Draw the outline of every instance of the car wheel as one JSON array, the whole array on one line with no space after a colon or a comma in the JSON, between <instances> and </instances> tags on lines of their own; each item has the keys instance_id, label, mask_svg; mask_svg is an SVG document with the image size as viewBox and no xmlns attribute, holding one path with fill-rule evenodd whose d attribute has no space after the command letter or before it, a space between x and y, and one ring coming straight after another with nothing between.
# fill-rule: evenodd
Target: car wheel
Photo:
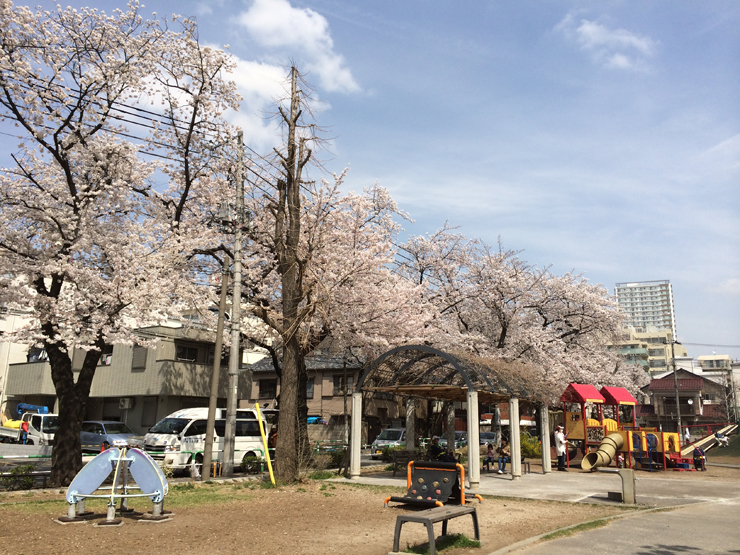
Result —
<instances>
[{"instance_id":1,"label":"car wheel","mask_svg":"<svg viewBox=\"0 0 740 555\"><path fill-rule=\"evenodd\" d=\"M33 440L32 439L28 439L26 442L26 445L31 445L31 446L35 445Z\"/></svg>"}]
</instances>

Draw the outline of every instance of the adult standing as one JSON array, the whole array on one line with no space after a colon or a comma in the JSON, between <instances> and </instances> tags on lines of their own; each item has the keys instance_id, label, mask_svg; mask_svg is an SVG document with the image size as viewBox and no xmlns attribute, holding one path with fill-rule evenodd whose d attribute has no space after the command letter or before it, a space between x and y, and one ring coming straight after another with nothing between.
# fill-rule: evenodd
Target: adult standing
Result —
<instances>
[{"instance_id":1,"label":"adult standing","mask_svg":"<svg viewBox=\"0 0 740 555\"><path fill-rule=\"evenodd\" d=\"M567 442L566 436L564 432L563 426L557 426L555 433L555 443L557 452L558 464L558 471L567 471L565 465Z\"/></svg>"}]
</instances>

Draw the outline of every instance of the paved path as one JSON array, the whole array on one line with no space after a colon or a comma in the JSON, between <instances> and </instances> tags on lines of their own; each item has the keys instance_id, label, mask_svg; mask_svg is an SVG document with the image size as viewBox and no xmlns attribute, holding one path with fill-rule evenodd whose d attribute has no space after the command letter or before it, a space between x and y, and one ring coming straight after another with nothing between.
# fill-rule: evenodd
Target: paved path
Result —
<instances>
[{"instance_id":1,"label":"paved path","mask_svg":"<svg viewBox=\"0 0 740 555\"><path fill-rule=\"evenodd\" d=\"M530 474L512 482L510 475L482 474L480 486L474 490L478 494L573 502L600 503L612 503L608 498L608 491L621 491L621 480L617 475L606 473L587 473L579 471L573 471L566 473ZM694 480L680 480L654 477L644 478L637 472L636 491L637 503L642 506L653 507L664 507L718 500L740 500L740 481ZM356 483L397 486L406 489L406 476L393 479L390 472L362 476Z\"/></svg>"},{"instance_id":2,"label":"paved path","mask_svg":"<svg viewBox=\"0 0 740 555\"><path fill-rule=\"evenodd\" d=\"M575 534L570 537L547 541L528 547L506 552L525 555L550 555L558 553L573 555L577 554L632 555L713 554L740 554L740 500L714 502L676 509L671 511L643 513L612 521L607 526Z\"/></svg>"}]
</instances>

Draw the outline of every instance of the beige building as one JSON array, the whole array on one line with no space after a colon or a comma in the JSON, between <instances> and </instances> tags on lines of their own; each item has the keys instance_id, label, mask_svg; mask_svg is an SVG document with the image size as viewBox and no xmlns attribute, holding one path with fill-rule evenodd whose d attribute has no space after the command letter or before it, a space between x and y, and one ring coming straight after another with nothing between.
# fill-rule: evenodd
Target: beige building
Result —
<instances>
[{"instance_id":1,"label":"beige building","mask_svg":"<svg viewBox=\"0 0 740 555\"><path fill-rule=\"evenodd\" d=\"M215 347L215 334L206 330L174 323L170 326L158 326L137 330L145 345L112 345L107 347L100 360L93 380L85 420L119 420L125 422L136 432L143 433L165 416L183 408L208 406ZM6 397L5 414L9 417L18 402L45 405L56 411L56 397L49 364L43 349L29 349L21 360L8 364L5 392ZM242 372L239 379L238 392L239 398L246 399L251 391L251 378L245 367L262 355L246 352L242 356ZM221 374L218 394L220 407L226 407L227 375L227 359L221 359ZM85 352L80 350L72 352L72 370L80 371Z\"/></svg>"},{"instance_id":2,"label":"beige building","mask_svg":"<svg viewBox=\"0 0 740 555\"><path fill-rule=\"evenodd\" d=\"M621 355L627 360L643 367L651 376L672 370L671 363L672 358L687 357L686 347L677 343L672 344L673 338L672 331L665 329L658 329L650 325L645 331L638 331L632 327L622 330L619 342L609 344L611 348L618 349Z\"/></svg>"}]
</instances>

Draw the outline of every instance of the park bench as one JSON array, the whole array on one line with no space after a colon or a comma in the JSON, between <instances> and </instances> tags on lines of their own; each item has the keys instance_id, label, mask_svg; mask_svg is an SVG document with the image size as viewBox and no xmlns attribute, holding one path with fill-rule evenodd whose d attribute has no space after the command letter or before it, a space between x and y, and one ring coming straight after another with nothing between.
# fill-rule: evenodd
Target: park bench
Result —
<instances>
[{"instance_id":1,"label":"park bench","mask_svg":"<svg viewBox=\"0 0 740 555\"><path fill-rule=\"evenodd\" d=\"M458 463L431 461L410 461L407 466L407 492L405 496L388 496L383 504L387 507L390 501L426 507L442 506L448 503L465 505L464 478L464 468ZM475 495L481 502L482 497Z\"/></svg>"},{"instance_id":2,"label":"park bench","mask_svg":"<svg viewBox=\"0 0 740 555\"><path fill-rule=\"evenodd\" d=\"M438 522L442 522L442 536L447 536L447 524L450 519L469 514L472 516L474 529L474 539L480 541L479 527L476 508L471 506L443 506L412 513L397 516L394 536L393 551L397 553L399 549L400 535L403 524L407 522L417 522L425 525L427 529L429 541L429 555L436 555L436 550L434 529L433 525Z\"/></svg>"},{"instance_id":3,"label":"park bench","mask_svg":"<svg viewBox=\"0 0 740 555\"><path fill-rule=\"evenodd\" d=\"M626 504L636 504L635 485L635 474L633 469L628 469L602 468L600 467L595 469L599 472L618 474L621 479L622 485L622 492L608 492L608 497L610 500L619 501Z\"/></svg>"},{"instance_id":4,"label":"park bench","mask_svg":"<svg viewBox=\"0 0 740 555\"><path fill-rule=\"evenodd\" d=\"M393 477L395 477L397 470L399 466L406 467L415 457L413 452L398 450L393 450Z\"/></svg>"}]
</instances>

